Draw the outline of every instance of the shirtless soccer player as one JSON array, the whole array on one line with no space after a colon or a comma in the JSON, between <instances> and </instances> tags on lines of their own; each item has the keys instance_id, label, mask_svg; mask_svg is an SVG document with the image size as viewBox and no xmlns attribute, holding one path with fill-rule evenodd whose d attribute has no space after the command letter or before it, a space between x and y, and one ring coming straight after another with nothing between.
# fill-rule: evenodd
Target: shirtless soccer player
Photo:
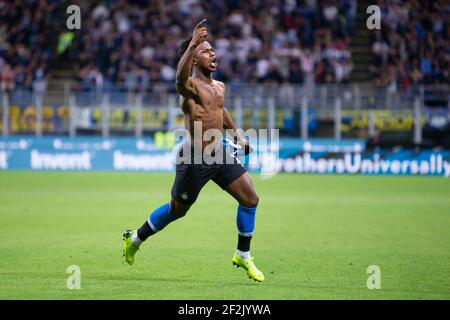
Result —
<instances>
[{"instance_id":1,"label":"shirtless soccer player","mask_svg":"<svg viewBox=\"0 0 450 320\"><path fill-rule=\"evenodd\" d=\"M141 227L135 231L127 230L123 233L124 245L124 261L131 265L134 263L136 253L143 242L149 237L160 231L170 223L184 216L196 200L201 189L209 180L213 181L238 201L237 215L238 243L237 249L232 258L233 264L244 269L250 278L260 282L264 280L264 275L255 265L250 254L250 243L253 235L256 209L259 199L254 189L250 175L220 139L205 141L203 134L206 130L212 129L220 132L224 129L233 131L238 144L248 153L252 151L247 142L239 135L229 113L224 107L224 99L225 87L223 83L213 79L212 74L217 68L216 58L212 47L205 39L208 34L203 20L195 27L192 37L182 44L180 50L181 57L177 67L176 82L176 88L180 95L180 104L184 114L185 126L189 133L188 137L177 152L176 176L172 189L170 202L165 204L153 211ZM216 156L214 162L204 160L205 155ZM201 134L193 129L201 123Z\"/></svg>"}]
</instances>

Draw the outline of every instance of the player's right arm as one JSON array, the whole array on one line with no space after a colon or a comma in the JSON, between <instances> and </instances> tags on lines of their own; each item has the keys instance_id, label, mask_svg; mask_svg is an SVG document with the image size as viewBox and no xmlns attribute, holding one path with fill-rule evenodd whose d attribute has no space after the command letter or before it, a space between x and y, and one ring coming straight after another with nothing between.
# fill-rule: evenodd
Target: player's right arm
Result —
<instances>
[{"instance_id":1,"label":"player's right arm","mask_svg":"<svg viewBox=\"0 0 450 320\"><path fill-rule=\"evenodd\" d=\"M199 23L197 25L194 29L192 38L187 49L181 58L179 62L177 67L176 78L176 88L180 95L186 97L193 93L195 95L195 89L190 78L190 74L195 53L196 47L204 41L207 35L207 31L205 26L202 26L206 20L206 18Z\"/></svg>"}]
</instances>

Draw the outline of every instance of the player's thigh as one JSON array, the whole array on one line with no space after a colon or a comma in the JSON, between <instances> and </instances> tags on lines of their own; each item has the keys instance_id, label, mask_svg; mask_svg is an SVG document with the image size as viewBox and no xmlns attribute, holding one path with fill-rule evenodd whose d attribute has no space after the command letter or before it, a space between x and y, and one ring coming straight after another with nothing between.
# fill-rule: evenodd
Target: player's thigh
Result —
<instances>
[{"instance_id":1,"label":"player's thigh","mask_svg":"<svg viewBox=\"0 0 450 320\"><path fill-rule=\"evenodd\" d=\"M241 205L248 207L257 207L259 200L258 194L257 196L253 183L252 178L247 171L238 178L229 184L225 189L228 193L234 197Z\"/></svg>"},{"instance_id":2,"label":"player's thigh","mask_svg":"<svg viewBox=\"0 0 450 320\"><path fill-rule=\"evenodd\" d=\"M204 185L208 182L209 178L208 176L204 174L204 171L201 166L197 165L188 165L182 164L177 166L175 180L172 187L171 193L175 209L176 208L180 208L180 210L188 208L195 202L200 192Z\"/></svg>"}]
</instances>

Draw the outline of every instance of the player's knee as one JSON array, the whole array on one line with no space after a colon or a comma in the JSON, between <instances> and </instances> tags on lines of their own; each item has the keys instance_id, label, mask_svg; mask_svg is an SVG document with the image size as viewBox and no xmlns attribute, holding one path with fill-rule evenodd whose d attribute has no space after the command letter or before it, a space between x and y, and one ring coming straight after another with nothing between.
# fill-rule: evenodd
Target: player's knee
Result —
<instances>
[{"instance_id":1,"label":"player's knee","mask_svg":"<svg viewBox=\"0 0 450 320\"><path fill-rule=\"evenodd\" d=\"M257 206L259 202L259 198L257 194L253 194L251 195L250 195L244 199L243 203L240 204L244 206L246 207L253 208Z\"/></svg>"},{"instance_id":2,"label":"player's knee","mask_svg":"<svg viewBox=\"0 0 450 320\"><path fill-rule=\"evenodd\" d=\"M178 218L184 217L188 211L190 207L190 205L185 205L180 203L173 199L172 199L170 203L170 212Z\"/></svg>"}]
</instances>

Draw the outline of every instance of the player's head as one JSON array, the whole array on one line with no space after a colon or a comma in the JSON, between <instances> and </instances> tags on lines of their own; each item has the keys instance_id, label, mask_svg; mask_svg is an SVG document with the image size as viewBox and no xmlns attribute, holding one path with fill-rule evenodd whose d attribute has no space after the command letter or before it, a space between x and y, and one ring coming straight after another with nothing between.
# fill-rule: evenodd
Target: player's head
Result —
<instances>
[{"instance_id":1,"label":"player's head","mask_svg":"<svg viewBox=\"0 0 450 320\"><path fill-rule=\"evenodd\" d=\"M208 41L204 41L196 47L193 63L194 67L198 68L201 71L207 70L213 73L217 68L217 62L216 57L214 51L212 47ZM192 38L189 38L181 43L180 48L178 54L180 59L187 49Z\"/></svg>"}]
</instances>

